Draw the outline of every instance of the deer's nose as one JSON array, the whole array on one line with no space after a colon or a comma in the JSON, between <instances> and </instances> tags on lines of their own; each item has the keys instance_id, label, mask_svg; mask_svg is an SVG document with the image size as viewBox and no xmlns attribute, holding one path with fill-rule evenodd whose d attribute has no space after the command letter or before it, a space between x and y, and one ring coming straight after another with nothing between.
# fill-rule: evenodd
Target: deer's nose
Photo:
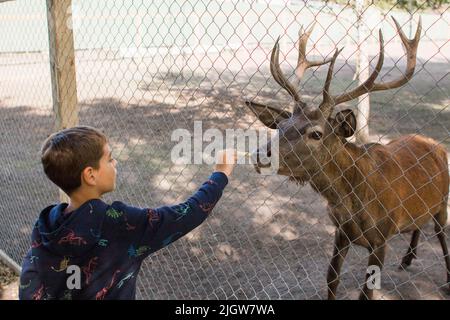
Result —
<instances>
[{"instance_id":1,"label":"deer's nose","mask_svg":"<svg viewBox=\"0 0 450 320\"><path fill-rule=\"evenodd\" d=\"M251 157L254 164L259 167L266 167L270 166L271 149L270 144L267 145L258 149L253 153Z\"/></svg>"}]
</instances>

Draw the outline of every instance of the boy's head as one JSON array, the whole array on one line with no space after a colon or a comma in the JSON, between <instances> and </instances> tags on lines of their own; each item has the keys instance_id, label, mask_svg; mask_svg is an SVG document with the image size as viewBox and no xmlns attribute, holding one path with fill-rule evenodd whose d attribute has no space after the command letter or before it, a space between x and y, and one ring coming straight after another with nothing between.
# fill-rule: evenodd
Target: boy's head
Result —
<instances>
[{"instance_id":1,"label":"boy's head","mask_svg":"<svg viewBox=\"0 0 450 320\"><path fill-rule=\"evenodd\" d=\"M106 136L98 130L87 126L79 126L57 132L48 137L42 146L41 155L41 160L43 165L44 171L48 178L70 196L72 193L80 188L90 188L96 191L101 195L114 190L116 177L116 162L111 155L111 150Z\"/></svg>"}]
</instances>

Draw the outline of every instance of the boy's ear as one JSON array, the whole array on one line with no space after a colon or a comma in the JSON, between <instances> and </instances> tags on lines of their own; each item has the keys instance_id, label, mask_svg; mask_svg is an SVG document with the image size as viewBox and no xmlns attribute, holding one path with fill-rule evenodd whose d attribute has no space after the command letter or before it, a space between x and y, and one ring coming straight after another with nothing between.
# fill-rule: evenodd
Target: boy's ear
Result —
<instances>
[{"instance_id":1,"label":"boy's ear","mask_svg":"<svg viewBox=\"0 0 450 320\"><path fill-rule=\"evenodd\" d=\"M91 167L86 167L82 172L82 179L87 185L92 186L96 185L95 172L95 170Z\"/></svg>"},{"instance_id":2,"label":"boy's ear","mask_svg":"<svg viewBox=\"0 0 450 320\"><path fill-rule=\"evenodd\" d=\"M355 133L356 129L356 125L357 123L355 115L353 111L349 109L347 109L337 113L335 117L331 122L334 132L338 135L346 138L350 137Z\"/></svg>"},{"instance_id":3,"label":"boy's ear","mask_svg":"<svg viewBox=\"0 0 450 320\"><path fill-rule=\"evenodd\" d=\"M289 112L265 105L249 101L245 101L245 103L264 125L272 129L277 129L278 124L283 120L291 117L291 113Z\"/></svg>"}]
</instances>

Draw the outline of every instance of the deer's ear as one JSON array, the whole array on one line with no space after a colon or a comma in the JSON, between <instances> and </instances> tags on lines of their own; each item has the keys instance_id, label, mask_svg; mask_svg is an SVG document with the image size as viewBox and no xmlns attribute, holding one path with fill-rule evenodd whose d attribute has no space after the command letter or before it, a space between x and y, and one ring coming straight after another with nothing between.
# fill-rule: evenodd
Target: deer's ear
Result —
<instances>
[{"instance_id":1,"label":"deer's ear","mask_svg":"<svg viewBox=\"0 0 450 320\"><path fill-rule=\"evenodd\" d=\"M355 133L357 121L353 111L349 109L347 109L337 113L335 119L334 119L332 124L334 129L334 131L337 135L342 136L346 138L350 137Z\"/></svg>"},{"instance_id":2,"label":"deer's ear","mask_svg":"<svg viewBox=\"0 0 450 320\"><path fill-rule=\"evenodd\" d=\"M281 110L270 106L249 101L245 101L245 103L264 125L272 129L277 129L278 124L283 120L291 117L291 113L287 111Z\"/></svg>"}]
</instances>

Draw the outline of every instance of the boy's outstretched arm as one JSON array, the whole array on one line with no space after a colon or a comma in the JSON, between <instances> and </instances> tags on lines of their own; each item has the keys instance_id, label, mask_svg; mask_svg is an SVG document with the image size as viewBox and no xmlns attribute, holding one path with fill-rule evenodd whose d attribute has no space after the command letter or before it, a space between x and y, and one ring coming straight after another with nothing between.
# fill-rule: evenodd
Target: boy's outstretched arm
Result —
<instances>
[{"instance_id":1,"label":"boy's outstretched arm","mask_svg":"<svg viewBox=\"0 0 450 320\"><path fill-rule=\"evenodd\" d=\"M225 150L218 153L218 160L213 172L207 181L203 183L196 193L190 197L187 201L173 206L163 206L153 209L139 209L125 206L124 204L116 202L111 206L124 206L124 209L116 208L122 211L126 212L128 224L135 226L135 228L130 235L133 241L131 246L137 250L136 255L144 257L170 244L191 231L201 224L208 216L219 200L227 183L236 162L236 154L234 150Z\"/></svg>"}]
</instances>

